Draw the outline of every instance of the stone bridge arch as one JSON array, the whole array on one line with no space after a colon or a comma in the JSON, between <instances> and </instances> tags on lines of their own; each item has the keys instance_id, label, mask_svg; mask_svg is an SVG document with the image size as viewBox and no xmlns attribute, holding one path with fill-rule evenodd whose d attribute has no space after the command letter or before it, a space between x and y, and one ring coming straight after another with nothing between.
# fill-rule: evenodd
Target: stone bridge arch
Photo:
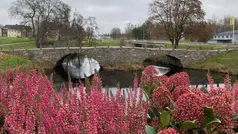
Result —
<instances>
[{"instance_id":1,"label":"stone bridge arch","mask_svg":"<svg viewBox=\"0 0 238 134\"><path fill-rule=\"evenodd\" d=\"M154 65L166 67L173 68L171 67L183 68L183 66L180 59L177 58L173 56L165 54L158 54L160 55L155 55L148 58L144 60L143 61L143 65L145 66Z\"/></svg>"}]
</instances>

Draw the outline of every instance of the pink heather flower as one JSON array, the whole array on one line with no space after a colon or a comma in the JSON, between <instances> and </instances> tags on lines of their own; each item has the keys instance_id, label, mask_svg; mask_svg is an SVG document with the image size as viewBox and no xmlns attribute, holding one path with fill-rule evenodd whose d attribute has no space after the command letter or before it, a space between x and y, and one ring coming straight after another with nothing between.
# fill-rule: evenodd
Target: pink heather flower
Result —
<instances>
[{"instance_id":1,"label":"pink heather flower","mask_svg":"<svg viewBox=\"0 0 238 134\"><path fill-rule=\"evenodd\" d=\"M221 96L223 96L224 97L226 102L230 104L232 104L235 99L234 96L231 91L229 91L223 88L218 88L220 87L216 88L213 88L209 93L210 97Z\"/></svg>"},{"instance_id":2,"label":"pink heather flower","mask_svg":"<svg viewBox=\"0 0 238 134\"><path fill-rule=\"evenodd\" d=\"M186 93L190 93L189 88L190 87L184 86L177 86L172 92L172 96L174 101L178 101L177 100L179 97L180 96Z\"/></svg>"},{"instance_id":3,"label":"pink heather flower","mask_svg":"<svg viewBox=\"0 0 238 134\"><path fill-rule=\"evenodd\" d=\"M173 111L173 117L174 121L178 122L191 121L195 120L200 124L202 123L204 115L203 109L204 105L202 98L197 95L193 93L186 93L188 94L183 94L183 95L179 97L175 104L175 109Z\"/></svg>"},{"instance_id":4,"label":"pink heather flower","mask_svg":"<svg viewBox=\"0 0 238 134\"><path fill-rule=\"evenodd\" d=\"M237 114L238 112L238 100L235 100L233 108L234 109Z\"/></svg>"},{"instance_id":5,"label":"pink heather flower","mask_svg":"<svg viewBox=\"0 0 238 134\"><path fill-rule=\"evenodd\" d=\"M214 96L222 96L226 91L226 89L224 88L217 87L219 88L212 88L209 93L209 94L211 97Z\"/></svg>"},{"instance_id":6,"label":"pink heather flower","mask_svg":"<svg viewBox=\"0 0 238 134\"><path fill-rule=\"evenodd\" d=\"M226 75L226 79L225 77L224 82L225 87L227 90L231 90L232 88L231 80L229 75Z\"/></svg>"},{"instance_id":7,"label":"pink heather flower","mask_svg":"<svg viewBox=\"0 0 238 134\"><path fill-rule=\"evenodd\" d=\"M214 88L214 81L210 75L211 74L207 74L207 78L210 88L210 90L213 90Z\"/></svg>"},{"instance_id":8,"label":"pink heather flower","mask_svg":"<svg viewBox=\"0 0 238 134\"><path fill-rule=\"evenodd\" d=\"M164 86L160 86L162 87L159 87L153 91L151 102L153 107L157 109L159 111L164 109L170 105L170 101L169 97L172 98L170 91Z\"/></svg>"},{"instance_id":9,"label":"pink heather flower","mask_svg":"<svg viewBox=\"0 0 238 134\"><path fill-rule=\"evenodd\" d=\"M103 88L102 87L102 82L99 76L98 77L96 73L93 77L92 82L92 86L94 86L98 88L99 89Z\"/></svg>"},{"instance_id":10,"label":"pink heather flower","mask_svg":"<svg viewBox=\"0 0 238 134\"><path fill-rule=\"evenodd\" d=\"M47 77L32 70L30 74L20 73L16 71L15 73L9 72L6 78L0 76L0 99L1 109L0 114L4 116L5 120L4 121L3 131L6 131L10 133L22 133L26 134L35 133L55 133L59 134L70 133L74 134L83 133L93 134L100 133L98 134L128 133L132 132L137 133L145 133L144 127L147 122L147 118L148 104L142 100L143 94L143 90L131 91L129 99L125 99L126 96L121 94L121 90L118 88L116 96L109 96L101 90L101 82L99 78L94 77L90 93L86 93L82 85L73 89L62 89L60 93L55 92L52 85L52 82L47 79ZM138 85L135 79L135 90ZM138 101L136 95L140 96Z\"/></svg>"},{"instance_id":11,"label":"pink heather flower","mask_svg":"<svg viewBox=\"0 0 238 134\"><path fill-rule=\"evenodd\" d=\"M176 130L172 128L167 128L169 129L163 130L157 133L158 134L179 134Z\"/></svg>"},{"instance_id":12,"label":"pink heather flower","mask_svg":"<svg viewBox=\"0 0 238 134\"><path fill-rule=\"evenodd\" d=\"M153 79L158 73L156 69L152 66L147 66L142 73L141 80L141 84L145 84L149 85L153 84Z\"/></svg>"},{"instance_id":13,"label":"pink heather flower","mask_svg":"<svg viewBox=\"0 0 238 134\"><path fill-rule=\"evenodd\" d=\"M233 95L236 100L238 100L238 83L235 83L233 89Z\"/></svg>"}]
</instances>

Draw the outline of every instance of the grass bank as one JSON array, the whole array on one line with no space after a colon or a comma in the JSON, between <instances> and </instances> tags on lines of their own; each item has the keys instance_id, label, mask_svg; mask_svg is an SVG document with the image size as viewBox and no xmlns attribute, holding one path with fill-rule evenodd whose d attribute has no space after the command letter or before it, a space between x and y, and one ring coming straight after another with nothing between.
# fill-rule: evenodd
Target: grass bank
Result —
<instances>
[{"instance_id":1,"label":"grass bank","mask_svg":"<svg viewBox=\"0 0 238 134\"><path fill-rule=\"evenodd\" d=\"M23 69L23 71L27 69L30 69L35 68L39 70L41 70L40 64L36 62L31 61L23 57L16 56L5 54L1 54L0 52L0 72L5 72L5 70L10 69L14 70L15 69Z\"/></svg>"},{"instance_id":2,"label":"grass bank","mask_svg":"<svg viewBox=\"0 0 238 134\"><path fill-rule=\"evenodd\" d=\"M195 64L191 67L194 69L211 70L211 71L227 73L238 75L238 51L232 51L225 55L216 57L214 58L210 58L201 63Z\"/></svg>"},{"instance_id":3,"label":"grass bank","mask_svg":"<svg viewBox=\"0 0 238 134\"><path fill-rule=\"evenodd\" d=\"M28 42L35 41L31 38L27 38L17 37L0 37L0 44L10 44L15 43Z\"/></svg>"}]
</instances>

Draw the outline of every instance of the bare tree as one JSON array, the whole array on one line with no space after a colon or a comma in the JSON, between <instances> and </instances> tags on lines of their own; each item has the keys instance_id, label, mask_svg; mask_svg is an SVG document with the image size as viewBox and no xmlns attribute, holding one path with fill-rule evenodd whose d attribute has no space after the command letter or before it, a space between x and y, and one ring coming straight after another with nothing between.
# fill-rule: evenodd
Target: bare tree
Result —
<instances>
[{"instance_id":1,"label":"bare tree","mask_svg":"<svg viewBox=\"0 0 238 134\"><path fill-rule=\"evenodd\" d=\"M111 32L111 37L114 39L119 39L121 34L121 32L120 28L116 28L116 27L112 29Z\"/></svg>"},{"instance_id":2,"label":"bare tree","mask_svg":"<svg viewBox=\"0 0 238 134\"><path fill-rule=\"evenodd\" d=\"M16 0L16 1L12 3L11 7L9 9L10 16L17 18L20 18L22 22L30 24L32 27L33 32L33 36L35 39L36 44L38 48L40 47L47 37L46 38L46 34L49 29L49 24L52 24L53 20L55 20L55 17L58 16L62 15L65 20L65 12L67 15L67 20L69 17L70 7L66 4L60 0Z\"/></svg>"},{"instance_id":3,"label":"bare tree","mask_svg":"<svg viewBox=\"0 0 238 134\"><path fill-rule=\"evenodd\" d=\"M158 23L163 26L164 29L168 38L171 42L174 48L177 48L180 40L184 37L184 30L186 25L197 21L203 20L205 14L203 10L202 9L202 2L199 0L154 0L150 5L149 11L150 15L150 19L151 19L153 23Z\"/></svg>"},{"instance_id":4,"label":"bare tree","mask_svg":"<svg viewBox=\"0 0 238 134\"><path fill-rule=\"evenodd\" d=\"M132 23L127 23L125 30L125 32L127 39L132 39L133 37L133 33L132 32L135 27Z\"/></svg>"},{"instance_id":5,"label":"bare tree","mask_svg":"<svg viewBox=\"0 0 238 134\"><path fill-rule=\"evenodd\" d=\"M70 30L71 38L71 39L76 41L77 42L77 46L81 47L82 45L81 41L82 43L82 41L85 37L85 32L83 26L83 16L81 15L77 12L75 12L74 15L71 26Z\"/></svg>"},{"instance_id":6,"label":"bare tree","mask_svg":"<svg viewBox=\"0 0 238 134\"><path fill-rule=\"evenodd\" d=\"M86 36L88 40L91 40L93 35L93 29L92 28L88 26L86 29Z\"/></svg>"}]
</instances>

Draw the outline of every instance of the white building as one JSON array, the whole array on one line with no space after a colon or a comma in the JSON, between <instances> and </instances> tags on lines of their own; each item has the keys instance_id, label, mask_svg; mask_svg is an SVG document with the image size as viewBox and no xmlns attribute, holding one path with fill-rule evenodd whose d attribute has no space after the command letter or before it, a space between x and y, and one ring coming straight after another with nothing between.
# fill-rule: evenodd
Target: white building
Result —
<instances>
[{"instance_id":1,"label":"white building","mask_svg":"<svg viewBox=\"0 0 238 134\"><path fill-rule=\"evenodd\" d=\"M225 32L219 33L214 36L213 39L208 42L209 43L232 43L233 37L233 31L227 31ZM235 35L234 42L237 43L238 43L238 30L235 30Z\"/></svg>"},{"instance_id":2,"label":"white building","mask_svg":"<svg viewBox=\"0 0 238 134\"><path fill-rule=\"evenodd\" d=\"M3 27L7 30L7 37L28 37L30 36L32 32L31 27L22 25L17 25L18 24L14 25L7 25Z\"/></svg>"},{"instance_id":3,"label":"white building","mask_svg":"<svg viewBox=\"0 0 238 134\"><path fill-rule=\"evenodd\" d=\"M21 37L21 31L20 30L12 29L8 29L8 37Z\"/></svg>"}]
</instances>

